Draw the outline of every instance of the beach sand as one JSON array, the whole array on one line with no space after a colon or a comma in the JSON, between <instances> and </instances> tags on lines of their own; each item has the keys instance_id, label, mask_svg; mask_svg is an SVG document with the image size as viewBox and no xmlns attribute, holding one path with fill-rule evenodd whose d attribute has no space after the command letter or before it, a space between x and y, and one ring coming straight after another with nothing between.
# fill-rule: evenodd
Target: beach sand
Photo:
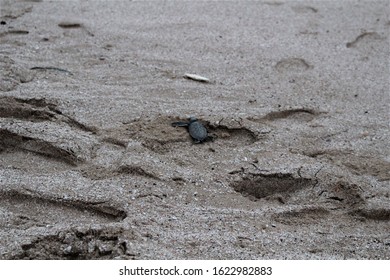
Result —
<instances>
[{"instance_id":1,"label":"beach sand","mask_svg":"<svg viewBox=\"0 0 390 280\"><path fill-rule=\"evenodd\" d=\"M1 0L0 51L0 259L390 259L389 48L389 1L239 1L235 2L53 1L21 1ZM184 121L195 115L215 138L202 144L193 144L186 128L170 126L173 121ZM186 78L184 74L195 74L207 78L207 83Z\"/></svg>"}]
</instances>

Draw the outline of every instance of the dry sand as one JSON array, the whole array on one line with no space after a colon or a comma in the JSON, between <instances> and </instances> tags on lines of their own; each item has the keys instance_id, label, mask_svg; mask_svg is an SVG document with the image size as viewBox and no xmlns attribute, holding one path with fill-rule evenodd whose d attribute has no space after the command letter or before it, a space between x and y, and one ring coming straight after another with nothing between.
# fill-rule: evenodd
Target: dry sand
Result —
<instances>
[{"instance_id":1,"label":"dry sand","mask_svg":"<svg viewBox=\"0 0 390 280\"><path fill-rule=\"evenodd\" d=\"M22 1L2 0L0 34L0 259L390 259L389 46L389 1L310 1L225 2L51 1ZM184 120L195 115L215 138L203 144L193 144L185 128L171 126L172 121ZM201 75L209 79L209 84L183 78L185 73Z\"/></svg>"}]
</instances>

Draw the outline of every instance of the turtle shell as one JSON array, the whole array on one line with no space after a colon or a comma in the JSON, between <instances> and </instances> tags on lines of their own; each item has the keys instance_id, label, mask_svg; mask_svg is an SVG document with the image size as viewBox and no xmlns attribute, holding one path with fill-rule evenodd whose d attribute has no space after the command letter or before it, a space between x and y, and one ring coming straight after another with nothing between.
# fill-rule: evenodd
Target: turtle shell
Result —
<instances>
[{"instance_id":1,"label":"turtle shell","mask_svg":"<svg viewBox=\"0 0 390 280\"><path fill-rule=\"evenodd\" d=\"M191 121L188 128L190 136L194 139L196 143L199 143L204 141L207 140L208 136L208 133L204 125L201 123L197 121Z\"/></svg>"}]
</instances>

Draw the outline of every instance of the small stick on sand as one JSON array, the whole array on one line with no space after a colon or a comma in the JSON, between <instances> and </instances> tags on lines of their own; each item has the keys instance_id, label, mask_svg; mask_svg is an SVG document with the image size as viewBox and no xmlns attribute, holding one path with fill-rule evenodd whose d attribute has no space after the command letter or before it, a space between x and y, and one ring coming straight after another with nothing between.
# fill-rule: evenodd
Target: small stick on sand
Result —
<instances>
[{"instance_id":1,"label":"small stick on sand","mask_svg":"<svg viewBox=\"0 0 390 280\"><path fill-rule=\"evenodd\" d=\"M65 69L54 67L33 67L29 69L32 70L52 70L68 73L70 75L74 75L71 72Z\"/></svg>"},{"instance_id":2,"label":"small stick on sand","mask_svg":"<svg viewBox=\"0 0 390 280\"><path fill-rule=\"evenodd\" d=\"M209 83L210 81L209 79L195 74L191 74L187 73L185 75L184 73L184 78L190 79L196 81L205 83Z\"/></svg>"}]
</instances>

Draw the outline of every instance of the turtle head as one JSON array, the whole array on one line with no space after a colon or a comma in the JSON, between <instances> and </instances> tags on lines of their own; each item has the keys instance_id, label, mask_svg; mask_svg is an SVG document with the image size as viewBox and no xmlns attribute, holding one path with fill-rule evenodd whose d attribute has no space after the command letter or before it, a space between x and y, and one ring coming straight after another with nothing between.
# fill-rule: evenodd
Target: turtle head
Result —
<instances>
[{"instance_id":1,"label":"turtle head","mask_svg":"<svg viewBox=\"0 0 390 280\"><path fill-rule=\"evenodd\" d=\"M189 119L190 124L191 123L194 122L198 120L196 117L191 116Z\"/></svg>"}]
</instances>

